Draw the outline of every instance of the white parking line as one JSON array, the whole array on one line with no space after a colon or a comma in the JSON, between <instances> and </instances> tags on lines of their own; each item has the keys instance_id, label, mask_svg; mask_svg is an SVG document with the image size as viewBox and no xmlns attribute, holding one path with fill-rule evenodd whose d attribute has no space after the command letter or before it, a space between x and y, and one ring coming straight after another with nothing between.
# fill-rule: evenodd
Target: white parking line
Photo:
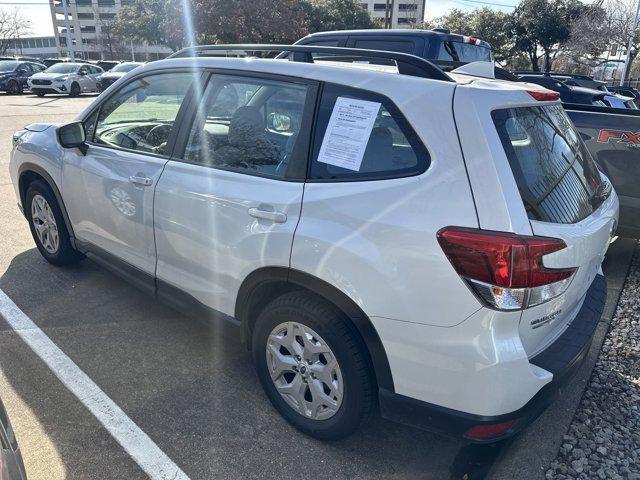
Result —
<instances>
[{"instance_id":1,"label":"white parking line","mask_svg":"<svg viewBox=\"0 0 640 480\"><path fill-rule=\"evenodd\" d=\"M49 338L4 292L0 289L0 314L29 347L33 350L69 390L80 400L151 479L166 480L188 480L187 476L122 410L118 405L114 402L60 349Z\"/></svg>"}]
</instances>

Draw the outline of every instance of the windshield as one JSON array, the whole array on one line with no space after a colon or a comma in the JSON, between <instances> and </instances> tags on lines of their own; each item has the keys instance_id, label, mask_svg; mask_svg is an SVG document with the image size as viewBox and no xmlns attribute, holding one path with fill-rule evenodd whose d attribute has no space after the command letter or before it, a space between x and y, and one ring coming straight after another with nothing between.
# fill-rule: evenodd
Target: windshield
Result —
<instances>
[{"instance_id":1,"label":"windshield","mask_svg":"<svg viewBox=\"0 0 640 480\"><path fill-rule=\"evenodd\" d=\"M119 64L111 69L111 72L128 72L139 66L138 64L128 63L122 63L124 64Z\"/></svg>"},{"instance_id":2,"label":"windshield","mask_svg":"<svg viewBox=\"0 0 640 480\"><path fill-rule=\"evenodd\" d=\"M14 71L17 66L20 63L16 61L0 61L0 72L10 72Z\"/></svg>"},{"instance_id":3,"label":"windshield","mask_svg":"<svg viewBox=\"0 0 640 480\"><path fill-rule=\"evenodd\" d=\"M530 219L558 223L575 223L592 213L599 206L592 201L594 193L601 182L599 172L592 158L561 105L539 107L526 107L503 109L492 112L492 116L522 197Z\"/></svg>"},{"instance_id":4,"label":"windshield","mask_svg":"<svg viewBox=\"0 0 640 480\"><path fill-rule=\"evenodd\" d=\"M438 60L452 61L470 63L468 62L483 61L493 61L492 56L491 49L484 46L468 43L449 41L443 41L440 45L440 49L438 55Z\"/></svg>"},{"instance_id":5,"label":"windshield","mask_svg":"<svg viewBox=\"0 0 640 480\"><path fill-rule=\"evenodd\" d=\"M74 73L78 70L78 65L74 64L64 63L59 63L50 67L45 71L48 73Z\"/></svg>"}]
</instances>

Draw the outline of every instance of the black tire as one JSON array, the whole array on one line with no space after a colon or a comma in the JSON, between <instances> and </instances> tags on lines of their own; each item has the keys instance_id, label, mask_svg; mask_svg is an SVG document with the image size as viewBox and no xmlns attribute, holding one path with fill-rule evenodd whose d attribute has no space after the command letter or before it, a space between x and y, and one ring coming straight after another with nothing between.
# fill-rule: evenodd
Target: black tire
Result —
<instances>
[{"instance_id":1,"label":"black tire","mask_svg":"<svg viewBox=\"0 0 640 480\"><path fill-rule=\"evenodd\" d=\"M7 93L11 94L12 95L18 95L22 93L22 89L20 85L17 81L13 80L12 80L8 83L7 88Z\"/></svg>"},{"instance_id":2,"label":"black tire","mask_svg":"<svg viewBox=\"0 0 640 480\"><path fill-rule=\"evenodd\" d=\"M81 89L79 84L75 82L73 82L70 87L69 94L72 97L77 97L81 95Z\"/></svg>"},{"instance_id":3,"label":"black tire","mask_svg":"<svg viewBox=\"0 0 640 480\"><path fill-rule=\"evenodd\" d=\"M25 212L33 238L39 251L46 260L54 265L61 266L69 265L77 263L83 256L72 247L69 234L62 213L55 196L49 185L45 181L37 180L29 184L25 198ZM49 205L55 219L58 235L58 246L56 251L50 252L45 248L37 234L32 215L32 208L33 200L36 195L42 196Z\"/></svg>"},{"instance_id":4,"label":"black tire","mask_svg":"<svg viewBox=\"0 0 640 480\"><path fill-rule=\"evenodd\" d=\"M45 93L43 92L36 92L36 95L39 97L44 97L45 95Z\"/></svg>"},{"instance_id":5,"label":"black tire","mask_svg":"<svg viewBox=\"0 0 640 480\"><path fill-rule=\"evenodd\" d=\"M274 406L287 421L307 435L322 440L336 440L350 435L372 416L376 404L375 381L372 367L363 340L355 328L342 312L320 297L308 291L297 291L282 295L266 306L257 319L252 335L252 353L258 376L267 395ZM336 413L327 419L319 420L306 417L288 404L280 394L271 378L266 356L267 342L272 331L283 322L296 322L312 329L319 334L333 352L341 371L344 385L342 401Z\"/></svg>"}]
</instances>

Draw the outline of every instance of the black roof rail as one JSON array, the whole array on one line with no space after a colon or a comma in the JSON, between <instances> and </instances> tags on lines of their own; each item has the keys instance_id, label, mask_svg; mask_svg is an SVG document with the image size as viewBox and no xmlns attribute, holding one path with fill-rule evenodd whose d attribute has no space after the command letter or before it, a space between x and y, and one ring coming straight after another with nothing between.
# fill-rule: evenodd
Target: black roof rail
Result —
<instances>
[{"instance_id":1,"label":"black roof rail","mask_svg":"<svg viewBox=\"0 0 640 480\"><path fill-rule=\"evenodd\" d=\"M333 47L306 45L276 45L254 44L222 44L218 45L204 45L188 47L174 53L166 58L180 58L204 56L208 56L208 52L236 50L258 52L289 52L288 59L295 62L314 63L313 53L333 55L337 55L344 59L348 57L363 59L361 58L392 60L396 63L399 73L404 75L453 82L451 78L437 66L425 59L409 54L397 52L339 47Z\"/></svg>"}]
</instances>

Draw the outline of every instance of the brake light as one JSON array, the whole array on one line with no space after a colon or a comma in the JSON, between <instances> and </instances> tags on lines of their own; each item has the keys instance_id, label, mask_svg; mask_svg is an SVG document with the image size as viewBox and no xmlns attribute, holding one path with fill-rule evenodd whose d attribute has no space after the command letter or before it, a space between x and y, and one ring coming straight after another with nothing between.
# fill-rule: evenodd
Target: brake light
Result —
<instances>
[{"instance_id":1,"label":"brake light","mask_svg":"<svg viewBox=\"0 0 640 480\"><path fill-rule=\"evenodd\" d=\"M465 37L467 36L463 37L463 42L466 43L474 44L475 45L479 45L481 41L479 39L472 37Z\"/></svg>"},{"instance_id":2,"label":"brake light","mask_svg":"<svg viewBox=\"0 0 640 480\"><path fill-rule=\"evenodd\" d=\"M559 239L545 237L523 236L505 232L485 231L477 229L457 227L447 227L437 232L437 237L443 251L458 274L463 277L479 296L494 308L509 310L525 308L545 302L563 293L569 285L576 268L551 269L543 265L542 256L567 248L565 242Z\"/></svg>"},{"instance_id":3,"label":"brake light","mask_svg":"<svg viewBox=\"0 0 640 480\"><path fill-rule=\"evenodd\" d=\"M544 91L527 91L527 93L537 101L554 101L560 99L560 93L549 90Z\"/></svg>"}]
</instances>

